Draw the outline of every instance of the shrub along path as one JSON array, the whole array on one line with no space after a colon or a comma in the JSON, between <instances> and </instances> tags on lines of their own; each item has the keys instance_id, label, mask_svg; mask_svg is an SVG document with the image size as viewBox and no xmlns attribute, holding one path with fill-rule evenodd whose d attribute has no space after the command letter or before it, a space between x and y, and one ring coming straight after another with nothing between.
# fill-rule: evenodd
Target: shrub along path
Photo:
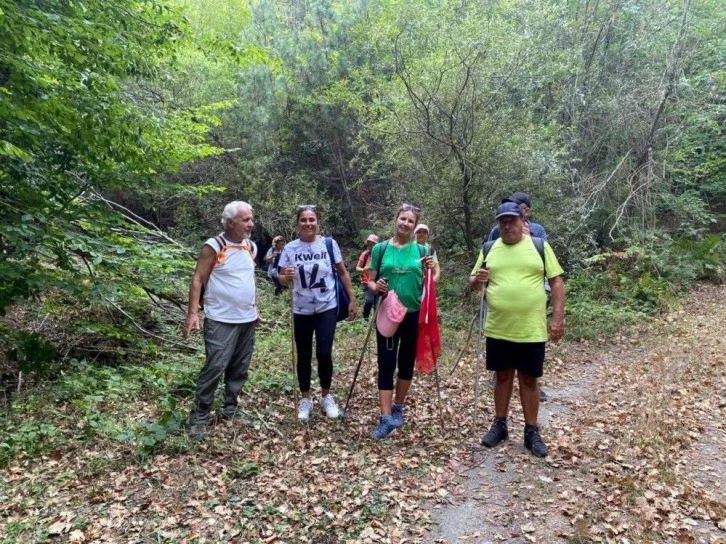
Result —
<instances>
[{"instance_id":1,"label":"shrub along path","mask_svg":"<svg viewBox=\"0 0 726 544\"><path fill-rule=\"evenodd\" d=\"M255 424L250 429L235 423L218 424L204 444L190 441L183 432L154 440L154 425L169 408L147 383L125 398L121 382L109 373L103 383L119 392L112 399L97 381L93 407L56 396L52 390L30 410L14 415L25 425L53 425L53 447L38 445L13 457L0 478L0 542L9 542L393 542L450 542L519 541L716 542L724 538L726 519L723 478L725 385L724 339L726 288L709 286L700 288L670 315L629 335L598 343L565 345L550 352L546 388L553 399L543 406L551 457L546 461L532 460L521 447L521 411L514 405L511 442L493 453L471 452L474 343L452 380L444 380L467 331L446 332L446 355L442 363L446 428L440 427L433 378L415 377L405 426L383 444L368 439L376 417L375 370L370 357L364 363L349 422L325 421L317 407L311 426L293 426L290 390L284 384L290 362L280 355L264 358L274 347L261 342L242 404ZM365 329L359 324L342 326L335 346L339 368L333 385L340 401L351 379ZM109 417L116 417L118 428L146 429L146 434L127 434L124 440L108 430ZM488 421L491 395L484 389L478 436ZM181 363L177 376L169 379L169 390L179 375L190 376L200 361ZM185 413L189 401L180 398L173 411ZM152 439L146 455L140 450L141 438ZM442 524L428 533L433 518Z\"/></svg>"},{"instance_id":2,"label":"shrub along path","mask_svg":"<svg viewBox=\"0 0 726 544\"><path fill-rule=\"evenodd\" d=\"M697 289L672 313L627 335L599 343L570 345L557 361L560 366L548 369L545 389L551 398L541 408L544 436L551 449L547 461L535 460L523 449L521 411L515 402L509 442L491 451L476 450L454 484L446 487L452 492L444 504L433 505L433 517L440 524L429 532L426 542L643 542L726 543L726 313L726 288L712 285Z\"/></svg>"}]
</instances>

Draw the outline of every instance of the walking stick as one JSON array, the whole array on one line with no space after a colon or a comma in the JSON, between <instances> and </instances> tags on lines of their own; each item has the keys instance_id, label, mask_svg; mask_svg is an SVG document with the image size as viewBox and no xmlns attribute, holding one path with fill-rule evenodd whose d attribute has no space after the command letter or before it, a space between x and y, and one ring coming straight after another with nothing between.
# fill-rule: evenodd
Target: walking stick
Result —
<instances>
[{"instance_id":1,"label":"walking stick","mask_svg":"<svg viewBox=\"0 0 726 544\"><path fill-rule=\"evenodd\" d=\"M434 367L434 374L436 387L437 391L438 407L440 423L442 430L444 427L444 421L442 409L441 393L439 376L437 367Z\"/></svg>"},{"instance_id":2,"label":"walking stick","mask_svg":"<svg viewBox=\"0 0 726 544\"><path fill-rule=\"evenodd\" d=\"M297 413L298 401L298 390L296 366L297 360L296 354L295 337L294 310L294 298L293 289L290 289L290 307L291 329L291 350L292 372L294 396L294 405L293 416L295 428L297 429L298 423Z\"/></svg>"},{"instance_id":3,"label":"walking stick","mask_svg":"<svg viewBox=\"0 0 726 544\"><path fill-rule=\"evenodd\" d=\"M472 318L469 328L467 337L455 363L446 379L450 379L453 375L457 368L464 354L468 348L475 323L479 314L475 314Z\"/></svg>"},{"instance_id":4,"label":"walking stick","mask_svg":"<svg viewBox=\"0 0 726 544\"><path fill-rule=\"evenodd\" d=\"M484 298L484 294L482 291L480 300L479 319L479 329L477 349L477 356L475 382L474 403L473 426L474 440L478 436L477 429L478 400L479 394L480 370L481 362L482 340L485 319L487 308Z\"/></svg>"},{"instance_id":5,"label":"walking stick","mask_svg":"<svg viewBox=\"0 0 726 544\"><path fill-rule=\"evenodd\" d=\"M369 340L376 321L376 317L380 304L377 304L370 322L368 328L359 360L357 364L352 383L349 390L343 412L341 416L342 419L346 419L349 417L348 408L363 360L365 356Z\"/></svg>"}]
</instances>

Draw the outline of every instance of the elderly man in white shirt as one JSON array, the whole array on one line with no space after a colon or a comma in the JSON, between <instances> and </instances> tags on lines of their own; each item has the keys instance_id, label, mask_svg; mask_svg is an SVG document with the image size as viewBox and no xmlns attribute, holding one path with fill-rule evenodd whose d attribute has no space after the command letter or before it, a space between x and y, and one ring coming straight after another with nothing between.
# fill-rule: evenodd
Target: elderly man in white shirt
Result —
<instances>
[{"instance_id":1,"label":"elderly man in white shirt","mask_svg":"<svg viewBox=\"0 0 726 544\"><path fill-rule=\"evenodd\" d=\"M221 415L222 419L231 420L240 419L237 396L247 378L254 345L255 326L260 316L256 304L255 261L257 247L249 238L254 226L252 206L242 201L234 201L225 206L222 216L224 231L217 236L208 239L203 245L190 286L188 312L182 331L183 337L187 338L192 330L200 328L199 311L202 307L205 313L204 330L206 362L197 379L195 405L190 415L190 436L195 439L205 439L211 418L211 411L218 382L224 375L225 385L224 400Z\"/></svg>"}]
</instances>

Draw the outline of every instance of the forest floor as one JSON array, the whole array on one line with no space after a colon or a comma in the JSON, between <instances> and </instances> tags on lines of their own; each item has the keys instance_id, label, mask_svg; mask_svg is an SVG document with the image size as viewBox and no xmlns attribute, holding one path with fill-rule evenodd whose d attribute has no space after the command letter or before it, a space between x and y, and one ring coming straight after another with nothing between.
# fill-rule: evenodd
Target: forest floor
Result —
<instances>
[{"instance_id":1,"label":"forest floor","mask_svg":"<svg viewBox=\"0 0 726 544\"><path fill-rule=\"evenodd\" d=\"M432 505L433 518L439 523L427 533L426 542L447 543L522 542L641 542L726 543L726 288L705 285L693 293L671 314L607 342L568 345L547 369L544 388L550 397L540 407L540 421L551 455L544 461L533 458L522 445L522 419L515 390L509 440L496 449L475 448L454 482L446 488L451 492L445 504Z\"/></svg>"},{"instance_id":2,"label":"forest floor","mask_svg":"<svg viewBox=\"0 0 726 544\"><path fill-rule=\"evenodd\" d=\"M130 397L122 394L131 379L107 373L90 400L62 396L50 388L44 400L17 416L17 427L49 438L48 424L63 438L44 450L22 452L11 459L0 478L0 542L265 542L269 543L406 542L562 542L573 543L606 542L726 542L726 287L701 285L668 314L616 337L588 343L565 343L550 348L543 385L550 399L541 406L543 435L551 451L546 461L533 458L523 449L521 408L513 401L509 441L489 452L476 445L491 419L492 400L483 378L477 431L472 430L476 340L472 341L454 375L448 376L456 356L465 343L466 330L447 336L446 354L440 364L445 424L440 423L433 377L416 376L406 411L407 425L381 444L368 438L376 420L375 368L369 347L347 421L328 421L317 407L310 425L294 425L291 390L282 377L290 362L260 341L241 405L253 424L219 423L204 442L191 441L183 431L153 441L146 451L126 433L98 430L114 418L119 427L147 430L136 438L153 437L170 406L147 392L160 384L141 384ZM346 362L337 369L334 387L341 405L358 359L366 328L360 323L342 325L334 360ZM178 414L189 409L188 396L171 408ZM199 368L184 369L191 377Z\"/></svg>"}]
</instances>

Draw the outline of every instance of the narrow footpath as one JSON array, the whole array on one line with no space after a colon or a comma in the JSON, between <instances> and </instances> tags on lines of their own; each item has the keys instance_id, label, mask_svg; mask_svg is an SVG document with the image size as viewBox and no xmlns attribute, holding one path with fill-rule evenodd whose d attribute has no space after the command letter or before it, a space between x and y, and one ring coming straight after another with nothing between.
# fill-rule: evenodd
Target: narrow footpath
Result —
<instances>
[{"instance_id":1,"label":"narrow footpath","mask_svg":"<svg viewBox=\"0 0 726 544\"><path fill-rule=\"evenodd\" d=\"M534 459L522 446L523 423L516 389L513 397L509 441L492 450L473 446L471 458L448 488L446 498L430 505L430 514L436 525L426 534L425 543L632 542L726 543L726 287L709 285L698 288L674 311L643 327L611 339L550 348L543 386L550 399L541 405L540 421L551 455L545 460ZM478 427L482 435L489 422L485 413ZM487 405L491 405L491 392L484 390Z\"/></svg>"}]
</instances>

